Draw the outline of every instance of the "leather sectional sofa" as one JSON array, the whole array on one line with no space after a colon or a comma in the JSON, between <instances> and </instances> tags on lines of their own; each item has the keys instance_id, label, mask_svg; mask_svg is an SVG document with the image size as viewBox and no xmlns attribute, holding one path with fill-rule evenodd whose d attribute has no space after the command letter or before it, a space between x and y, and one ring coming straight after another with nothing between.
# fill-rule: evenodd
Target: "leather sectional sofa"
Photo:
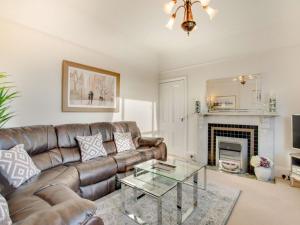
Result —
<instances>
[{"instance_id":1,"label":"leather sectional sofa","mask_svg":"<svg viewBox=\"0 0 300 225\"><path fill-rule=\"evenodd\" d=\"M9 207L11 218L14 224L27 225L63 225L67 224L98 225L102 225L103 221L95 215L96 207L92 201L100 198L116 190L119 186L117 181L133 168L135 164L154 158L157 159L166 160L167 154L166 146L161 138L142 138L140 131L135 122L124 122L106 123L83 124L71 124L55 126L37 126L14 128L0 129L0 150L8 150L18 144L24 144L26 150L32 158L36 165L42 172L25 183L17 189L12 189L0 175L1 187L1 193L7 200ZM81 162L79 147L75 138L77 136L89 136L101 132L104 146L108 154L108 157L101 157L85 162ZM117 153L113 135L114 131L121 132L131 132L136 150Z\"/></svg>"}]
</instances>

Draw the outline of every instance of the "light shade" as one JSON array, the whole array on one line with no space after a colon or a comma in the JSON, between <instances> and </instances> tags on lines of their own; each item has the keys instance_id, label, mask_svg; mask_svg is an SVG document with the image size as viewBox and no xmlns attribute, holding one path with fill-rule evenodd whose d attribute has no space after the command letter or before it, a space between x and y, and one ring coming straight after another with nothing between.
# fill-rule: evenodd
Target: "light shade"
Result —
<instances>
[{"instance_id":1,"label":"light shade","mask_svg":"<svg viewBox=\"0 0 300 225\"><path fill-rule=\"evenodd\" d=\"M170 14L171 14L171 13L173 9L176 4L176 0L173 0L165 4L164 9L165 13Z\"/></svg>"},{"instance_id":2,"label":"light shade","mask_svg":"<svg viewBox=\"0 0 300 225\"><path fill-rule=\"evenodd\" d=\"M173 27L175 20L176 16L177 15L173 14L170 19L166 25L167 28L171 30L173 29Z\"/></svg>"},{"instance_id":3,"label":"light shade","mask_svg":"<svg viewBox=\"0 0 300 225\"><path fill-rule=\"evenodd\" d=\"M204 8L204 9L207 13L209 16L211 21L214 17L215 17L218 12L219 11L208 6L207 6L205 7Z\"/></svg>"},{"instance_id":4,"label":"light shade","mask_svg":"<svg viewBox=\"0 0 300 225\"><path fill-rule=\"evenodd\" d=\"M204 7L208 6L211 1L212 0L200 0L201 5Z\"/></svg>"}]
</instances>

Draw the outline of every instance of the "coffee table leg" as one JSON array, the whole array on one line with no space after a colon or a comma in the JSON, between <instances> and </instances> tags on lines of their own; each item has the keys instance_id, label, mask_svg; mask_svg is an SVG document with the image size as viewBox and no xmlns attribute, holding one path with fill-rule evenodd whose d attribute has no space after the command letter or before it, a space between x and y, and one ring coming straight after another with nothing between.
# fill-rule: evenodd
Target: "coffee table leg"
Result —
<instances>
[{"instance_id":1,"label":"coffee table leg","mask_svg":"<svg viewBox=\"0 0 300 225\"><path fill-rule=\"evenodd\" d=\"M207 168L208 167L204 166L204 190L207 190Z\"/></svg>"},{"instance_id":2,"label":"coffee table leg","mask_svg":"<svg viewBox=\"0 0 300 225\"><path fill-rule=\"evenodd\" d=\"M121 191L122 205L122 209L123 213L126 213L126 195L125 186L122 182L121 185Z\"/></svg>"},{"instance_id":3,"label":"coffee table leg","mask_svg":"<svg viewBox=\"0 0 300 225\"><path fill-rule=\"evenodd\" d=\"M193 177L193 195L194 207L197 207L198 199L198 172L194 174Z\"/></svg>"},{"instance_id":4,"label":"coffee table leg","mask_svg":"<svg viewBox=\"0 0 300 225\"><path fill-rule=\"evenodd\" d=\"M157 210L158 216L158 225L162 225L162 202L160 198L157 199L158 203L158 212Z\"/></svg>"},{"instance_id":5,"label":"coffee table leg","mask_svg":"<svg viewBox=\"0 0 300 225\"><path fill-rule=\"evenodd\" d=\"M182 224L182 183L179 183L178 181L177 186L177 224L180 225Z\"/></svg>"}]
</instances>

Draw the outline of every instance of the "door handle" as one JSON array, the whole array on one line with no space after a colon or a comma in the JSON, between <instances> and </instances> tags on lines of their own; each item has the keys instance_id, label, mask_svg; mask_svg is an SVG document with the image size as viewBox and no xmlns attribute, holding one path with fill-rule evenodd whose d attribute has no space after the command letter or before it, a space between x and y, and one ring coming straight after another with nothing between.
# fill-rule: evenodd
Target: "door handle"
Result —
<instances>
[{"instance_id":1,"label":"door handle","mask_svg":"<svg viewBox=\"0 0 300 225\"><path fill-rule=\"evenodd\" d=\"M184 118L182 116L181 121L182 122L184 122Z\"/></svg>"}]
</instances>

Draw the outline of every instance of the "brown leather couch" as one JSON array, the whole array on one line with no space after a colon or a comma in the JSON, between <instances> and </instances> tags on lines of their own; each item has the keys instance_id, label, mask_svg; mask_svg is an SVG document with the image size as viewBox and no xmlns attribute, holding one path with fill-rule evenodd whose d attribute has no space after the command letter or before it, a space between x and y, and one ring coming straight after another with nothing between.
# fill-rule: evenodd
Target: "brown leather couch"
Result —
<instances>
[{"instance_id":1,"label":"brown leather couch","mask_svg":"<svg viewBox=\"0 0 300 225\"><path fill-rule=\"evenodd\" d=\"M42 170L40 174L34 177L17 189L10 187L0 174L0 184L1 193L7 200L9 207L11 217L14 224L27 225L64 225L66 224L103 225L101 218L95 216L96 211L96 207L92 200L95 200L116 190L119 186L117 180L132 169L134 165L152 158L166 160L167 154L166 146L162 138L142 138L140 131L135 122L125 122L105 123L83 124L71 124L55 126L36 126L4 129L0 129L0 150L8 150L18 144L24 144L26 150L32 158L38 168ZM80 151L75 137L93 135L100 132L102 134L105 148L109 157L101 157L82 163L80 156ZM113 137L114 131L123 132L131 132L137 150L117 153Z\"/></svg>"}]
</instances>

